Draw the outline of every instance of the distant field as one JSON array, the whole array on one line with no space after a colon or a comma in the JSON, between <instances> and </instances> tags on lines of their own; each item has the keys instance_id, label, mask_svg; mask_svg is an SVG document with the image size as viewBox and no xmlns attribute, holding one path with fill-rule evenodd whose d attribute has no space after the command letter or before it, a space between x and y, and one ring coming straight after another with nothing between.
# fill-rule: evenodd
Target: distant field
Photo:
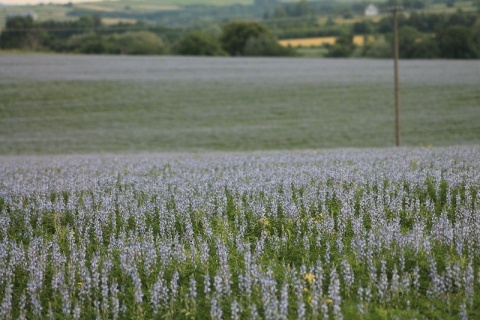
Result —
<instances>
[{"instance_id":1,"label":"distant field","mask_svg":"<svg viewBox=\"0 0 480 320\"><path fill-rule=\"evenodd\" d=\"M33 55L0 55L0 154L36 154L200 150L239 150L393 146L394 142L393 81L393 62L386 60L273 59L149 57ZM400 65L403 138L407 146L437 146L480 143L480 102L478 61L402 61Z\"/></svg>"},{"instance_id":2,"label":"distant field","mask_svg":"<svg viewBox=\"0 0 480 320\"><path fill-rule=\"evenodd\" d=\"M187 5L201 4L210 5L229 5L237 3L244 4L252 4L254 0L228 0L224 1L218 0L173 0L157 1L149 0L127 1L102 1L91 3L75 3L73 8L79 8L84 9L108 12L115 12L113 11L123 12L126 10L133 10L142 12L149 11L174 10L182 9L180 6ZM4 27L6 18L8 14L32 11L37 14L39 20L51 20L49 19L59 20L72 19L66 15L72 8L61 4L54 4L50 3L41 5L27 6L18 6L0 7L0 30Z\"/></svg>"},{"instance_id":3,"label":"distant field","mask_svg":"<svg viewBox=\"0 0 480 320\"><path fill-rule=\"evenodd\" d=\"M152 11L175 10L180 10L181 6L179 5L162 2L161 3L153 1L137 1L133 2L129 1L103 1L96 3L80 3L75 5L75 8L108 12L125 12L126 10L145 11Z\"/></svg>"},{"instance_id":4,"label":"distant field","mask_svg":"<svg viewBox=\"0 0 480 320\"><path fill-rule=\"evenodd\" d=\"M283 46L302 47L321 46L327 44L335 44L336 40L336 37L318 37L316 38L306 38L292 39L288 39L280 40L279 43ZM362 46L365 41L365 37L358 35L353 37L353 41L355 45Z\"/></svg>"},{"instance_id":5,"label":"distant field","mask_svg":"<svg viewBox=\"0 0 480 320\"><path fill-rule=\"evenodd\" d=\"M61 4L47 3L39 5L29 6L18 6L0 7L0 30L4 27L6 18L8 14L22 13L28 11L32 11L36 13L39 20L43 21L48 20L68 20L77 18L66 15L72 8L91 10L95 10L101 12L118 12L120 16L127 11L131 11L139 13L167 10L181 10L184 5L212 5L225 6L235 4L249 5L253 4L253 0L228 0L224 1L218 0L166 0L162 1L146 0L131 1L123 0L119 1L105 1L81 3L74 3L73 7L68 6ZM453 13L458 10L467 11L475 11L476 9L472 1L457 1L453 7L449 8L444 4L436 4L429 6L423 10L416 10L416 12L437 13ZM335 16L335 23L342 24L351 24L355 22L363 20L364 16L356 16L352 19L345 19L339 16ZM328 18L326 15L319 18L319 24L324 24ZM383 14L372 19L373 21L377 20L384 16ZM345 2L350 0L334 0ZM381 0L373 0L373 4ZM289 1L281 2L296 2L295 0ZM112 21L106 21L108 24Z\"/></svg>"},{"instance_id":6,"label":"distant field","mask_svg":"<svg viewBox=\"0 0 480 320\"><path fill-rule=\"evenodd\" d=\"M66 7L62 5L54 4L55 5L31 6L18 6L4 7L0 7L0 31L5 26L6 18L9 14L18 14L31 11L36 13L39 20L61 20L72 19L72 17L66 17L67 12L72 9Z\"/></svg>"}]
</instances>

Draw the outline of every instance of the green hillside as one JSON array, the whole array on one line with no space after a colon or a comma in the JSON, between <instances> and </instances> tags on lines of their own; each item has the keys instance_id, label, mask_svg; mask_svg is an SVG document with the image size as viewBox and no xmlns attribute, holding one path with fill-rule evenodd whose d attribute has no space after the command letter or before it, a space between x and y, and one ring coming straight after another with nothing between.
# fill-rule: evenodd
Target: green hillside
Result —
<instances>
[{"instance_id":1,"label":"green hillside","mask_svg":"<svg viewBox=\"0 0 480 320\"><path fill-rule=\"evenodd\" d=\"M154 42L161 44L162 50L132 50L139 54L149 54L156 53L197 55L203 52L216 52L221 54L221 50L206 49L201 46L220 47L219 41L228 22L235 21L246 21L258 23L265 27L271 44L278 39L293 39L330 37L339 43L330 42L321 47L301 48L300 54L308 56L389 58L392 54L392 17L389 9L391 4L386 1L377 3L376 16L365 16L365 2L327 1L308 1L282 2L278 0L256 0L251 3L218 5L214 3L198 5L186 1L156 2L150 0L126 1L122 0L60 5L41 5L29 7L8 7L0 10L0 25L5 24L5 28L0 34L0 49L32 51L91 53L132 53L118 44L118 39L124 36L138 38L128 32L150 32L149 39L158 38ZM476 59L480 57L480 21L478 5L471 1L423 0L414 1L401 0L404 9L400 18L400 58L429 59L433 58ZM266 47L258 35L240 32L245 38L245 46L250 37L250 51L264 56L279 54L265 54L274 51L259 49ZM369 40L359 45L353 41L354 36ZM5 20L7 15L18 15L6 25ZM181 51L177 48L194 46L194 50ZM228 52L233 55L242 54L244 47L236 52ZM200 31L200 35L192 33Z\"/></svg>"}]
</instances>

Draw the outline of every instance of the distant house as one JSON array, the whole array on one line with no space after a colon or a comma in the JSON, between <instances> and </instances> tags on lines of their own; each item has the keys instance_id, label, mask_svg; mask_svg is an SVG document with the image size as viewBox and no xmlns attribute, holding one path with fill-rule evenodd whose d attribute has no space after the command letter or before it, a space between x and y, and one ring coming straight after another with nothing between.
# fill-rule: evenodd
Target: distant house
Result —
<instances>
[{"instance_id":1,"label":"distant house","mask_svg":"<svg viewBox=\"0 0 480 320\"><path fill-rule=\"evenodd\" d=\"M375 5L371 4L369 4L366 8L364 12L365 16L370 17L375 16L379 14L379 10Z\"/></svg>"}]
</instances>

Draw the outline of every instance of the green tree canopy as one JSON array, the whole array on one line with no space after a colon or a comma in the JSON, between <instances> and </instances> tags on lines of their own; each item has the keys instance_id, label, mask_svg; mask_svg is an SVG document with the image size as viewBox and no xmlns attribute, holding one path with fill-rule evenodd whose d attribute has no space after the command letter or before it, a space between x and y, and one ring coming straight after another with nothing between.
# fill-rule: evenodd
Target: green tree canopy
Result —
<instances>
[{"instance_id":1,"label":"green tree canopy","mask_svg":"<svg viewBox=\"0 0 480 320\"><path fill-rule=\"evenodd\" d=\"M441 58L467 59L478 58L478 52L477 44L473 42L475 36L472 30L466 26L455 25L444 29L437 32L436 36Z\"/></svg>"},{"instance_id":2,"label":"green tree canopy","mask_svg":"<svg viewBox=\"0 0 480 320\"><path fill-rule=\"evenodd\" d=\"M294 55L295 51L291 48L285 48L280 45L275 38L266 27L258 23L254 22L234 21L225 25L220 40L224 50L232 56L242 56L246 55L251 56L287 56Z\"/></svg>"},{"instance_id":3,"label":"green tree canopy","mask_svg":"<svg viewBox=\"0 0 480 320\"><path fill-rule=\"evenodd\" d=\"M200 31L195 31L186 35L179 40L173 48L174 53L182 55L209 56L219 56L228 54L222 49L220 42L217 38L210 36L208 33Z\"/></svg>"},{"instance_id":4,"label":"green tree canopy","mask_svg":"<svg viewBox=\"0 0 480 320\"><path fill-rule=\"evenodd\" d=\"M40 48L43 42L46 37L46 33L42 30L37 28L31 16L16 16L7 19L5 28L0 35L0 48L9 49L13 48L34 50Z\"/></svg>"},{"instance_id":5,"label":"green tree canopy","mask_svg":"<svg viewBox=\"0 0 480 320\"><path fill-rule=\"evenodd\" d=\"M336 40L335 44L332 46L327 54L328 57L347 57L351 56L355 48L355 46L353 40L353 34L346 32L340 35Z\"/></svg>"},{"instance_id":6,"label":"green tree canopy","mask_svg":"<svg viewBox=\"0 0 480 320\"><path fill-rule=\"evenodd\" d=\"M104 53L115 54L152 55L165 53L166 49L162 40L154 33L146 31L131 32L121 33L123 34L100 35L94 32L76 35L72 36L68 41L68 47L72 51L91 54L100 54Z\"/></svg>"},{"instance_id":7,"label":"green tree canopy","mask_svg":"<svg viewBox=\"0 0 480 320\"><path fill-rule=\"evenodd\" d=\"M438 48L435 42L431 36L420 33L416 28L409 26L404 26L399 29L399 50L400 58L435 58L438 54Z\"/></svg>"},{"instance_id":8,"label":"green tree canopy","mask_svg":"<svg viewBox=\"0 0 480 320\"><path fill-rule=\"evenodd\" d=\"M263 34L257 37L250 37L245 45L244 52L244 56L292 56L296 55L296 51L290 47L283 47L272 37L267 34Z\"/></svg>"},{"instance_id":9,"label":"green tree canopy","mask_svg":"<svg viewBox=\"0 0 480 320\"><path fill-rule=\"evenodd\" d=\"M234 21L225 25L220 39L223 49L231 55L233 56L240 55L244 55L245 46L250 38L257 38L261 35L271 35L266 27L256 22Z\"/></svg>"},{"instance_id":10,"label":"green tree canopy","mask_svg":"<svg viewBox=\"0 0 480 320\"><path fill-rule=\"evenodd\" d=\"M166 52L166 48L162 40L155 33L147 31L131 31L124 33L120 34L115 37L112 42L113 48L113 53L117 53L139 55L149 55L162 54Z\"/></svg>"},{"instance_id":11,"label":"green tree canopy","mask_svg":"<svg viewBox=\"0 0 480 320\"><path fill-rule=\"evenodd\" d=\"M86 33L82 34L74 35L70 37L67 43L67 47L70 51L79 52L77 53L98 54L105 53L106 49L105 42L101 36L93 32L89 32L91 33Z\"/></svg>"}]
</instances>

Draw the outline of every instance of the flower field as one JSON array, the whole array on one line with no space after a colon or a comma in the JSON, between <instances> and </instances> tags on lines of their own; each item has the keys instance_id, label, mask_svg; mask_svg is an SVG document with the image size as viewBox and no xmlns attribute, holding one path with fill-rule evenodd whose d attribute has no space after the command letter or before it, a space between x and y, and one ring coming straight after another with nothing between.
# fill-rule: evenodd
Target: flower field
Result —
<instances>
[{"instance_id":1,"label":"flower field","mask_svg":"<svg viewBox=\"0 0 480 320\"><path fill-rule=\"evenodd\" d=\"M72 55L43 54L23 55L2 54L0 60L0 155L85 154L106 153L235 151L342 148L375 148L392 146L395 142L394 127L393 64L391 60L347 59L221 58ZM480 87L478 61L404 60L400 62L402 144L406 146L423 146L480 145Z\"/></svg>"},{"instance_id":2,"label":"flower field","mask_svg":"<svg viewBox=\"0 0 480 320\"><path fill-rule=\"evenodd\" d=\"M226 153L106 155L15 157L0 157L0 319L64 318L69 319L183 319L366 319L479 318L480 312L475 307L480 304L480 147L450 147L429 149L420 148Z\"/></svg>"}]
</instances>

